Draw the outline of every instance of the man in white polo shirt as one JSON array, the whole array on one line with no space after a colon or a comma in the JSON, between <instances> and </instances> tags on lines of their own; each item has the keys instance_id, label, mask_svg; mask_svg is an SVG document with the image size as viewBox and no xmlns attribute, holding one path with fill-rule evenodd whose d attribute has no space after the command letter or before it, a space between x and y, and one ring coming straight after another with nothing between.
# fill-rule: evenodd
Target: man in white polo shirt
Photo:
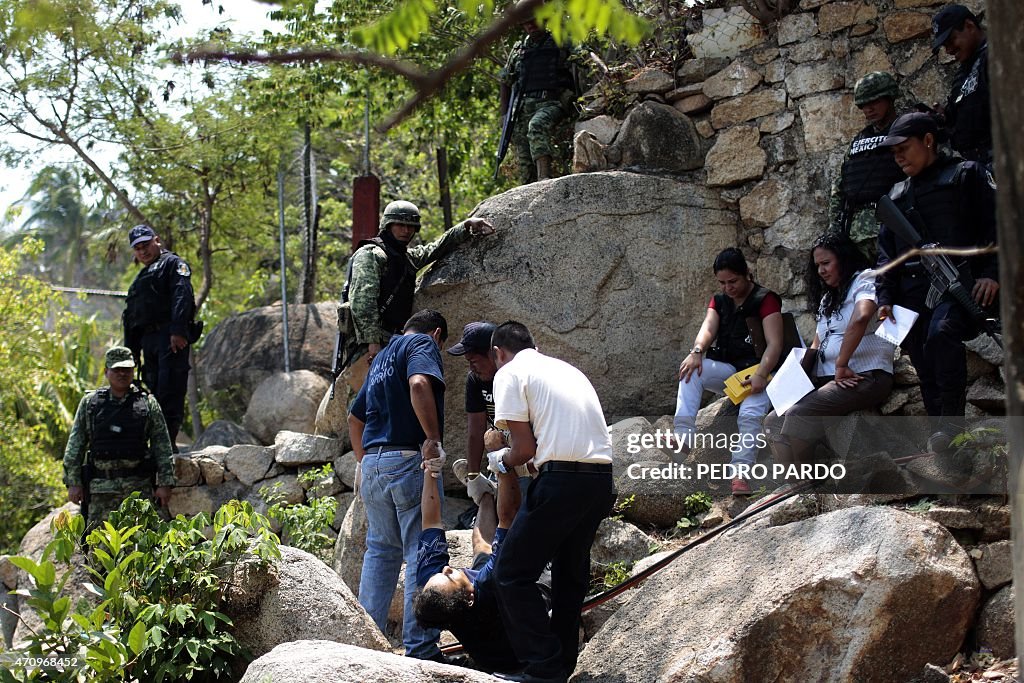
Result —
<instances>
[{"instance_id":1,"label":"man in white polo shirt","mask_svg":"<svg viewBox=\"0 0 1024 683\"><path fill-rule=\"evenodd\" d=\"M570 364L538 353L529 330L519 322L506 322L496 329L492 338L498 370L494 378L495 420L497 428L510 430L512 447L488 454L491 469L503 472L532 459L540 473L527 490L525 500L508 531L495 570L502 618L518 659L527 665L522 673L497 675L502 679L535 683L564 682L573 671L577 662L580 610L589 585L590 550L598 525L611 511L616 495L613 481L611 442L598 396L586 376ZM551 565L551 616L549 621L544 600L535 582L549 561Z\"/></svg>"}]
</instances>

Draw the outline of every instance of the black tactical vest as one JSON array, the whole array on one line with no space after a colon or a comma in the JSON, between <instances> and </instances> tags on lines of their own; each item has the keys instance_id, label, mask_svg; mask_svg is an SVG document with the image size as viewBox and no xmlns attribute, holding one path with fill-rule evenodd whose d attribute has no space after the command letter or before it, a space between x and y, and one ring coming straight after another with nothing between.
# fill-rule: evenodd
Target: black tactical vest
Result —
<instances>
[{"instance_id":1,"label":"black tactical vest","mask_svg":"<svg viewBox=\"0 0 1024 683\"><path fill-rule=\"evenodd\" d=\"M146 424L149 414L149 408L145 393L134 391L123 401L118 403L111 397L109 388L103 388L96 391L91 397L89 403L89 412L92 433L90 445L90 457L93 462L105 460L135 460L142 461L147 458Z\"/></svg>"},{"instance_id":2,"label":"black tactical vest","mask_svg":"<svg viewBox=\"0 0 1024 683\"><path fill-rule=\"evenodd\" d=\"M152 264L142 269L130 286L126 300L125 319L129 324L130 329L144 328L148 326L169 323L171 319L172 298L167 290L165 282L165 271L173 254L165 250Z\"/></svg>"},{"instance_id":3,"label":"black tactical vest","mask_svg":"<svg viewBox=\"0 0 1024 683\"><path fill-rule=\"evenodd\" d=\"M892 188L891 197L896 205L905 214L927 243L933 242L948 246L972 246L974 242L964 212L964 198L961 184L971 162L966 162L956 157L943 156L917 176L900 182ZM898 241L899 251L912 246Z\"/></svg>"},{"instance_id":4,"label":"black tactical vest","mask_svg":"<svg viewBox=\"0 0 1024 683\"><path fill-rule=\"evenodd\" d=\"M715 308L720 318L719 330L713 347L708 352L709 358L730 363L738 369L744 369L758 363L759 361L748 324L748 318L753 318L760 325L758 313L765 298L771 291L755 283L753 290L738 308L732 299L723 293L714 295Z\"/></svg>"},{"instance_id":5,"label":"black tactical vest","mask_svg":"<svg viewBox=\"0 0 1024 683\"><path fill-rule=\"evenodd\" d=\"M983 43L978 48L970 67L962 69L954 79L951 97L954 107L954 117L950 145L966 159L987 163L991 161L992 145L992 137L990 117L990 94L987 70L987 43Z\"/></svg>"},{"instance_id":6,"label":"black tactical vest","mask_svg":"<svg viewBox=\"0 0 1024 683\"><path fill-rule=\"evenodd\" d=\"M895 185L890 194L894 202L918 231L925 243L937 243L949 246L973 246L974 241L964 220L964 198L961 184L967 165L975 162L966 162L956 157L943 156L939 158L933 165L914 178L909 178ZM919 310L923 310L928 289L928 278L917 261L913 259L900 268L899 285L901 304ZM901 253L915 246L906 242L894 233L893 238L897 253Z\"/></svg>"},{"instance_id":7,"label":"black tactical vest","mask_svg":"<svg viewBox=\"0 0 1024 683\"><path fill-rule=\"evenodd\" d=\"M546 33L543 39L535 43L527 38L519 65L521 91L528 98L541 91L553 91L570 90L574 88L572 75L567 62L568 54L566 50L558 45L550 34Z\"/></svg>"},{"instance_id":8,"label":"black tactical vest","mask_svg":"<svg viewBox=\"0 0 1024 683\"><path fill-rule=\"evenodd\" d=\"M400 334L406 322L412 314L413 300L415 287L416 273L405 253L398 250L379 236L359 242L359 248L369 244L376 245L384 251L387 257L387 265L379 286L378 307L382 329L388 333ZM348 284L346 283L342 301L348 301Z\"/></svg>"},{"instance_id":9,"label":"black tactical vest","mask_svg":"<svg viewBox=\"0 0 1024 683\"><path fill-rule=\"evenodd\" d=\"M841 188L852 209L856 209L866 205L876 203L880 197L888 193L894 184L906 177L895 161L890 148L878 146L886 136L887 131L875 132L874 126L869 126L851 142L849 157L843 162Z\"/></svg>"}]
</instances>

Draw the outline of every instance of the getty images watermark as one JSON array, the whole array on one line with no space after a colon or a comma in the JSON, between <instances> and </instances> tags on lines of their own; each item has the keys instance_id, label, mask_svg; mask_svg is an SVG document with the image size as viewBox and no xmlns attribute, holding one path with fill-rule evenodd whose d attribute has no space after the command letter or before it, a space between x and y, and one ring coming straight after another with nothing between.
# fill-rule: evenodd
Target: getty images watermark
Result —
<instances>
[{"instance_id":1,"label":"getty images watermark","mask_svg":"<svg viewBox=\"0 0 1024 683\"><path fill-rule=\"evenodd\" d=\"M806 463L800 464L690 463L631 463L626 470L627 476L635 480L726 480L737 478L752 480L775 480L788 479L811 480L844 479L847 470L843 464ZM697 449L712 449L734 451L767 449L767 437L763 434L696 432L680 436L667 429L657 429L652 432L627 434L626 452L635 456L644 450L659 449L679 455Z\"/></svg>"}]
</instances>

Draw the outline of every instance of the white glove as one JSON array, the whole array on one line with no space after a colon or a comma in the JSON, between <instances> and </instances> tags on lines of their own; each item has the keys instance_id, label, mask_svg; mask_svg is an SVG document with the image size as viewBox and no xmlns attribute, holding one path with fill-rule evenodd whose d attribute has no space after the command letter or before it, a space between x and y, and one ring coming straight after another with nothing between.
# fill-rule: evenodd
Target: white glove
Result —
<instances>
[{"instance_id":1,"label":"white glove","mask_svg":"<svg viewBox=\"0 0 1024 683\"><path fill-rule=\"evenodd\" d=\"M423 460L423 467L433 478L437 479L441 478L444 465L446 458L446 453L440 443L437 443L438 456Z\"/></svg>"},{"instance_id":2,"label":"white glove","mask_svg":"<svg viewBox=\"0 0 1024 683\"><path fill-rule=\"evenodd\" d=\"M479 506L484 494L496 495L497 487L487 476L479 475L467 481L466 488L468 494L475 503Z\"/></svg>"},{"instance_id":3,"label":"white glove","mask_svg":"<svg viewBox=\"0 0 1024 683\"><path fill-rule=\"evenodd\" d=\"M506 447L497 451L488 452L487 455L488 465L488 469L496 475L507 473L507 471L501 463L502 458L510 452L510 448Z\"/></svg>"}]
</instances>

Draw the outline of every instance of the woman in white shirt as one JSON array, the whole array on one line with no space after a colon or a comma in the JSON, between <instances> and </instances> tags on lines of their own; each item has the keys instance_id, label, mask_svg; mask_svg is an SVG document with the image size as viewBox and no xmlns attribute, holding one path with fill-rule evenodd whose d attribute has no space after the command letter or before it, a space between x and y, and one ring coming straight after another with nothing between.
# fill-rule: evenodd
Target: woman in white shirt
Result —
<instances>
[{"instance_id":1,"label":"woman in white shirt","mask_svg":"<svg viewBox=\"0 0 1024 683\"><path fill-rule=\"evenodd\" d=\"M817 388L791 407L780 417L773 411L765 418L765 427L776 461L783 464L812 462L814 443L823 437L825 424L821 417L845 415L857 410L872 408L884 402L892 387L894 345L868 332L868 325L876 319L875 278L862 254L847 236L829 232L818 239L812 248L805 276L809 300L817 318L816 334L804 366Z\"/></svg>"}]
</instances>

